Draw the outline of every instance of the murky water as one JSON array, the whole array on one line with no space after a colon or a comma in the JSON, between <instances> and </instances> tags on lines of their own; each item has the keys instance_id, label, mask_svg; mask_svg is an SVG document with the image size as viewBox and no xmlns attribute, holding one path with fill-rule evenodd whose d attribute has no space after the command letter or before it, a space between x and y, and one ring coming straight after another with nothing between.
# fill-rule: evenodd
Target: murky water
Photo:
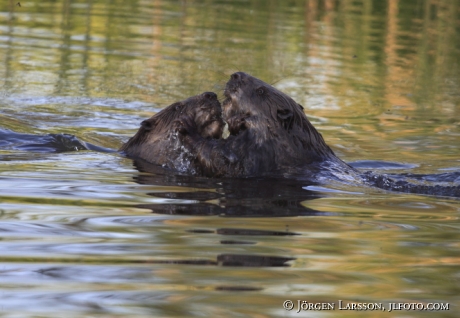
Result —
<instances>
[{"instance_id":1,"label":"murky water","mask_svg":"<svg viewBox=\"0 0 460 318\"><path fill-rule=\"evenodd\" d=\"M459 199L393 193L369 188L315 187L278 180L215 180L180 176L146 167L107 150L116 149L134 133L140 122L171 103L205 91L221 91L232 71L245 71L277 86L304 106L309 117L341 159L385 173L443 173L460 171L460 2L447 0L267 1L19 1L0 2L0 316L5 317L293 317L310 316L353 317L457 317L460 304L460 203ZM334 310L299 310L299 302L335 304ZM377 303L373 312L352 310L351 303ZM437 305L438 310L406 310L408 302L423 306ZM282 308L284 300L293 300L293 310ZM83 150L89 144L100 148Z\"/></svg>"}]
</instances>

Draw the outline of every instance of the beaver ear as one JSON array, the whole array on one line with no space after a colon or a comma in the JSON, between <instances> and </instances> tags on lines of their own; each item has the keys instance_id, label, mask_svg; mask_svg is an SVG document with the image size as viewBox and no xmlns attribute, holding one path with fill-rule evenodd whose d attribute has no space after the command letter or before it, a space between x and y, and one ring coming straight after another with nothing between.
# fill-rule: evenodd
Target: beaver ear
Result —
<instances>
[{"instance_id":1,"label":"beaver ear","mask_svg":"<svg viewBox=\"0 0 460 318\"><path fill-rule=\"evenodd\" d=\"M151 130L155 127L155 123L151 122L147 120L145 120L141 122L141 127L145 129L146 131L150 131Z\"/></svg>"},{"instance_id":2,"label":"beaver ear","mask_svg":"<svg viewBox=\"0 0 460 318\"><path fill-rule=\"evenodd\" d=\"M304 108L302 105L298 104L297 104L303 112Z\"/></svg>"},{"instance_id":3,"label":"beaver ear","mask_svg":"<svg viewBox=\"0 0 460 318\"><path fill-rule=\"evenodd\" d=\"M292 128L293 120L293 116L292 112L288 109L282 109L277 111L277 115L283 127L287 130L291 129Z\"/></svg>"}]
</instances>

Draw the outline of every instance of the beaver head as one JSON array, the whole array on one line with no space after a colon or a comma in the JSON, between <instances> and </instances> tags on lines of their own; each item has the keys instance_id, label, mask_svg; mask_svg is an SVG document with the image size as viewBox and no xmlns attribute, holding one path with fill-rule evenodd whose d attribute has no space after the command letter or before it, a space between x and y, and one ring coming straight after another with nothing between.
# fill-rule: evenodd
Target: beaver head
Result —
<instances>
[{"instance_id":1,"label":"beaver head","mask_svg":"<svg viewBox=\"0 0 460 318\"><path fill-rule=\"evenodd\" d=\"M198 134L204 138L221 138L224 125L221 106L216 94L212 92L206 92L199 95L191 97L182 101L172 104L150 118L142 122L138 132L123 145L119 150L131 157L140 158L152 163L166 166L172 168L177 168L177 162L181 156L180 142L176 137L177 132L174 126L174 122L185 117L194 122Z\"/></svg>"},{"instance_id":2,"label":"beaver head","mask_svg":"<svg viewBox=\"0 0 460 318\"><path fill-rule=\"evenodd\" d=\"M295 102L292 98L261 80L243 72L238 72L231 75L224 92L226 98L223 104L223 111L224 119L228 122L230 134L235 136L242 133L249 134L255 144L260 145L269 143L271 147L275 146L281 153L278 162L285 161L293 163L298 162L304 163L335 156L332 151L326 144L320 133L316 130L306 117L302 106Z\"/></svg>"},{"instance_id":3,"label":"beaver head","mask_svg":"<svg viewBox=\"0 0 460 318\"><path fill-rule=\"evenodd\" d=\"M198 134L193 121L184 118L177 121L177 135L185 152L190 154L198 174L210 177L241 177L293 175L308 176L314 178L321 170L334 169L352 171L353 169L339 159L327 145L319 133L308 120L303 111L303 107L288 96L270 85L254 77L242 72L237 72L232 75L226 86L224 93L226 98L223 104L223 110L224 118L228 123L230 135L225 139L205 139Z\"/></svg>"}]
</instances>

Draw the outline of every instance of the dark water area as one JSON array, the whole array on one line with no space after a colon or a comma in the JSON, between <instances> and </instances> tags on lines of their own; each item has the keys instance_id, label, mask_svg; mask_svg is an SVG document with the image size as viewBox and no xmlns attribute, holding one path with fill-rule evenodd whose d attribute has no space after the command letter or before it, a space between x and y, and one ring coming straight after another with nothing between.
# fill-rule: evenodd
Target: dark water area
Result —
<instances>
[{"instance_id":1,"label":"dark water area","mask_svg":"<svg viewBox=\"0 0 460 318\"><path fill-rule=\"evenodd\" d=\"M213 179L182 175L122 156L116 150L136 132L141 122L174 102L205 91L215 91L222 100L225 83L234 71L244 71L272 84L304 106L306 115L338 156L359 170L422 186L460 187L460 2L444 0L413 0L203 1L29 1L0 2L0 317L291 317L457 317L460 304L460 200L454 197L397 192L333 180L317 183L281 178ZM368 310L353 309L353 304L368 304Z\"/></svg>"}]
</instances>

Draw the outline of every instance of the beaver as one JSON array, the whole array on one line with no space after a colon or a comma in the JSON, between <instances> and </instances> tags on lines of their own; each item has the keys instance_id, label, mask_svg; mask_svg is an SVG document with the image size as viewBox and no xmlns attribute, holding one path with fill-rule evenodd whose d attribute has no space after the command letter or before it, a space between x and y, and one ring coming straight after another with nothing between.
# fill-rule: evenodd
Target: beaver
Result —
<instances>
[{"instance_id":1,"label":"beaver","mask_svg":"<svg viewBox=\"0 0 460 318\"><path fill-rule=\"evenodd\" d=\"M295 179L312 185L319 184L330 184L335 181L356 186L374 187L392 191L443 196L460 197L460 186L458 186L458 173L443 175L411 175L409 180L402 175L379 175L371 171L360 172L337 157L305 115L303 107L287 95L261 80L242 72L232 74L225 88L225 100L221 106L215 93L207 92L173 104L151 118L143 122L138 133L119 149L130 157L169 168L174 171L188 175L210 177L267 177ZM224 125L223 118L227 122L230 135L225 139L221 138ZM425 179L446 181L450 180L451 185L445 184L427 184Z\"/></svg>"},{"instance_id":2,"label":"beaver","mask_svg":"<svg viewBox=\"0 0 460 318\"><path fill-rule=\"evenodd\" d=\"M189 160L187 151L184 151L181 140L177 138L177 128L172 124L183 117L187 117L187 121L192 121L197 135L204 140L216 138L221 138L225 124L222 118L222 109L215 93L211 92L206 92L172 104L150 118L141 122L141 126L135 135L118 150L132 158L142 159L154 164L160 165L167 168L187 173L196 174L200 174L199 167L193 166L193 160Z\"/></svg>"},{"instance_id":3,"label":"beaver","mask_svg":"<svg viewBox=\"0 0 460 318\"><path fill-rule=\"evenodd\" d=\"M225 139L205 139L199 135L199 128L191 117L184 116L177 120L175 124L178 135L184 145L193 156L194 164L201 167L204 175L210 177L249 177L283 175L288 174L310 176L315 176L326 170L333 170L343 174L355 174L357 171L337 157L308 119L304 112L303 107L287 95L259 79L243 72L237 72L232 75L225 88L224 94L226 98L222 104L224 120L228 122L229 137Z\"/></svg>"},{"instance_id":4,"label":"beaver","mask_svg":"<svg viewBox=\"0 0 460 318\"><path fill-rule=\"evenodd\" d=\"M238 72L231 75L224 92L226 98L222 105L224 118L227 122L230 135L227 139L205 140L195 132L194 122L186 117L179 120L179 137L192 154L195 165L201 167L203 175L212 177L221 176L239 177L278 176L307 181L311 184L330 184L335 181L356 186L373 187L397 192L455 197L460 197L460 187L458 183L460 172L452 172L440 174L418 175L396 175L378 174L372 171L361 172L339 159L306 117L302 106L287 95L261 80L242 72Z\"/></svg>"}]
</instances>

